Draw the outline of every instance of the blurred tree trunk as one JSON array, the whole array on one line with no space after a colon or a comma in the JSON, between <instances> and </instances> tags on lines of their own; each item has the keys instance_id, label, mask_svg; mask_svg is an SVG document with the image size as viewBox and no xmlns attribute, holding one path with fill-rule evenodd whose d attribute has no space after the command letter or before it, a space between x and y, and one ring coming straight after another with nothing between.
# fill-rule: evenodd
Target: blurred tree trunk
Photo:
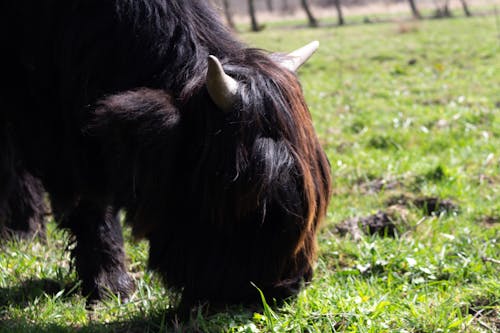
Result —
<instances>
[{"instance_id":1,"label":"blurred tree trunk","mask_svg":"<svg viewBox=\"0 0 500 333\"><path fill-rule=\"evenodd\" d=\"M307 0L301 0L301 2L302 6L306 13L308 17L310 27L316 27L318 26L318 22L316 18L313 15L311 9L310 11L309 1Z\"/></svg>"},{"instance_id":2,"label":"blurred tree trunk","mask_svg":"<svg viewBox=\"0 0 500 333\"><path fill-rule=\"evenodd\" d=\"M443 12L445 17L450 17L452 16L451 12L449 8L449 0L445 0L445 2L443 8Z\"/></svg>"},{"instance_id":3,"label":"blurred tree trunk","mask_svg":"<svg viewBox=\"0 0 500 333\"><path fill-rule=\"evenodd\" d=\"M235 30L235 26L234 22L232 18L232 14L229 3L229 0L222 0L224 12L228 26L232 29Z\"/></svg>"},{"instance_id":4,"label":"blurred tree trunk","mask_svg":"<svg viewBox=\"0 0 500 333\"><path fill-rule=\"evenodd\" d=\"M412 12L413 17L416 19L421 19L422 17L416 5L415 0L408 0L409 2L410 7Z\"/></svg>"},{"instance_id":5,"label":"blurred tree trunk","mask_svg":"<svg viewBox=\"0 0 500 333\"><path fill-rule=\"evenodd\" d=\"M435 16L437 18L451 17L452 15L450 10L449 9L449 0L445 0L442 6L441 6L439 2L435 1L436 7L437 5Z\"/></svg>"},{"instance_id":6,"label":"blurred tree trunk","mask_svg":"<svg viewBox=\"0 0 500 333\"><path fill-rule=\"evenodd\" d=\"M289 3L288 0L283 0L282 3L282 11L286 13L290 11Z\"/></svg>"},{"instance_id":7,"label":"blurred tree trunk","mask_svg":"<svg viewBox=\"0 0 500 333\"><path fill-rule=\"evenodd\" d=\"M255 32L259 31L260 29L260 27L257 21L256 15L255 11L254 0L248 0L248 3L249 15L251 19L251 30Z\"/></svg>"},{"instance_id":8,"label":"blurred tree trunk","mask_svg":"<svg viewBox=\"0 0 500 333\"><path fill-rule=\"evenodd\" d=\"M266 0L266 3L268 11L272 12L274 11L273 0Z\"/></svg>"},{"instance_id":9,"label":"blurred tree trunk","mask_svg":"<svg viewBox=\"0 0 500 333\"><path fill-rule=\"evenodd\" d=\"M345 24L344 18L341 6L341 0L334 0L334 4L337 12L338 20L338 25L340 26Z\"/></svg>"},{"instance_id":10,"label":"blurred tree trunk","mask_svg":"<svg viewBox=\"0 0 500 333\"><path fill-rule=\"evenodd\" d=\"M468 17L472 16L472 14L469 9L467 4L466 0L460 0L461 3L464 11L465 15Z\"/></svg>"}]
</instances>

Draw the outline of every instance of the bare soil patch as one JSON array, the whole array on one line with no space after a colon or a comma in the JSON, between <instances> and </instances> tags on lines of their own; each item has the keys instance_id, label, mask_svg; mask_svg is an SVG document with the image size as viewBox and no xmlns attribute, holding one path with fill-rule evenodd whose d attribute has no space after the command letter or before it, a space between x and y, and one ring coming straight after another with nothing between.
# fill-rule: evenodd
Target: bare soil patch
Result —
<instances>
[{"instance_id":1,"label":"bare soil patch","mask_svg":"<svg viewBox=\"0 0 500 333\"><path fill-rule=\"evenodd\" d=\"M359 180L358 185L361 191L361 192L369 194L375 194L380 192L384 190L392 190L400 188L404 186L403 182L395 178L387 178L389 179L381 178L366 181L364 180Z\"/></svg>"},{"instance_id":2,"label":"bare soil patch","mask_svg":"<svg viewBox=\"0 0 500 333\"><path fill-rule=\"evenodd\" d=\"M476 321L483 327L488 329L493 332L500 332L500 314L498 308L499 304L498 301L491 300L490 298L482 296L484 297L478 297L465 307L464 307L462 311L467 314L473 315Z\"/></svg>"},{"instance_id":3,"label":"bare soil patch","mask_svg":"<svg viewBox=\"0 0 500 333\"><path fill-rule=\"evenodd\" d=\"M335 226L335 232L342 236L351 235L355 241L362 238L363 234L368 235L379 235L383 237L393 237L397 234L396 217L387 212L380 211L375 214L365 217L355 217L344 221Z\"/></svg>"},{"instance_id":4,"label":"bare soil patch","mask_svg":"<svg viewBox=\"0 0 500 333\"><path fill-rule=\"evenodd\" d=\"M387 202L387 206L399 205L407 207L416 207L422 210L425 214L429 216L438 215L445 213L459 213L459 206L455 202L450 199L444 199L436 197L428 196L419 197L406 194L402 194L395 196L391 197Z\"/></svg>"},{"instance_id":5,"label":"bare soil patch","mask_svg":"<svg viewBox=\"0 0 500 333\"><path fill-rule=\"evenodd\" d=\"M430 216L459 212L459 207L455 202L450 199L443 199L435 197L426 196L420 197L407 194L400 194L392 197L387 200L385 210L380 210L375 214L363 217L353 217L345 220L339 223L335 226L333 231L341 236L351 235L354 240L360 240L365 235L371 236L376 235L383 237L393 237L406 231L409 227L409 222L410 208L415 207L421 210L425 215ZM491 220L487 219L487 221L497 221Z\"/></svg>"},{"instance_id":6,"label":"bare soil patch","mask_svg":"<svg viewBox=\"0 0 500 333\"><path fill-rule=\"evenodd\" d=\"M486 227L489 228L496 227L494 226L500 225L500 216L487 215L485 216L480 216L477 220L477 222Z\"/></svg>"}]
</instances>

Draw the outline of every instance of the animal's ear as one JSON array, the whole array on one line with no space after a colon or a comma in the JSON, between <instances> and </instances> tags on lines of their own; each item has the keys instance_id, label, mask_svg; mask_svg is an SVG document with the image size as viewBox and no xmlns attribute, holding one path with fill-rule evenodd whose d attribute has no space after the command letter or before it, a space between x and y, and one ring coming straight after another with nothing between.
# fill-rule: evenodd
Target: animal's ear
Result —
<instances>
[{"instance_id":1,"label":"animal's ear","mask_svg":"<svg viewBox=\"0 0 500 333\"><path fill-rule=\"evenodd\" d=\"M170 136L172 131L179 124L180 116L178 109L172 102L171 96L161 90L156 90L144 88L112 95L98 102L87 130L90 135L116 141L142 141L145 145L151 138L162 139L164 134L166 140Z\"/></svg>"}]
</instances>

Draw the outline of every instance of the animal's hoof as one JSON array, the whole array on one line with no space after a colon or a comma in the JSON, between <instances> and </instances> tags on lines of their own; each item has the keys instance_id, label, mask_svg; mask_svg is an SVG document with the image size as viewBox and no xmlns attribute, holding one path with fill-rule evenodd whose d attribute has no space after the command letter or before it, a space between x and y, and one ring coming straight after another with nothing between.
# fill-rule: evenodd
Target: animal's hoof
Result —
<instances>
[{"instance_id":1,"label":"animal's hoof","mask_svg":"<svg viewBox=\"0 0 500 333\"><path fill-rule=\"evenodd\" d=\"M91 307L100 301L114 297L119 297L122 303L127 303L131 295L135 289L135 284L133 279L128 273L122 272L118 273L111 273L101 274L97 280L100 283L95 283L89 284L84 282L82 291L84 296L87 296L87 306Z\"/></svg>"}]
</instances>

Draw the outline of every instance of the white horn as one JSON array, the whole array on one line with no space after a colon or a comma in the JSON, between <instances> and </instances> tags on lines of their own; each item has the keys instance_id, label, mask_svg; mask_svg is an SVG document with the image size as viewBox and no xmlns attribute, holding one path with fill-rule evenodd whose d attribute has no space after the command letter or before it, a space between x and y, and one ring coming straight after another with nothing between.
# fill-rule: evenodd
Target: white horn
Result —
<instances>
[{"instance_id":1,"label":"white horn","mask_svg":"<svg viewBox=\"0 0 500 333\"><path fill-rule=\"evenodd\" d=\"M208 58L208 68L206 82L208 92L214 103L223 111L230 111L237 96L237 92L239 85L237 81L225 73L221 64L217 57L210 55Z\"/></svg>"},{"instance_id":2,"label":"white horn","mask_svg":"<svg viewBox=\"0 0 500 333\"><path fill-rule=\"evenodd\" d=\"M291 71L296 72L315 52L319 46L319 41L314 41L290 53L283 59L278 62L283 67Z\"/></svg>"}]
</instances>

